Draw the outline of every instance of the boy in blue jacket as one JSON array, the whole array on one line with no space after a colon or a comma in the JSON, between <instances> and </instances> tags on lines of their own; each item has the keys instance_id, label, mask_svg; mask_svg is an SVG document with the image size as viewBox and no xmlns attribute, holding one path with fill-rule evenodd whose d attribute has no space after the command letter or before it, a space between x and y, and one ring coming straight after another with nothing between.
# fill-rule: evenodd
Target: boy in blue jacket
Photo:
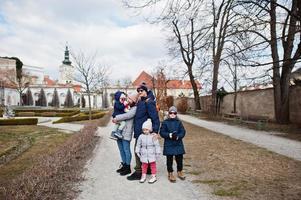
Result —
<instances>
[{"instance_id":1,"label":"boy in blue jacket","mask_svg":"<svg viewBox=\"0 0 301 200\"><path fill-rule=\"evenodd\" d=\"M129 109L128 104L128 103L126 100L126 95L124 92L118 91L117 91L114 96L115 101L114 104L114 110L112 116L114 118L117 116L115 115L124 114ZM120 122L116 123L110 137L112 139L122 139L123 137L122 132L126 124L125 120Z\"/></svg>"},{"instance_id":2,"label":"boy in blue jacket","mask_svg":"<svg viewBox=\"0 0 301 200\"><path fill-rule=\"evenodd\" d=\"M165 155L167 159L167 163L168 179L171 182L176 182L176 179L173 174L173 158L174 156L177 164L177 174L180 179L184 181L185 177L183 173L183 154L185 154L185 152L184 145L182 140L184 137L186 132L184 127L182 123L177 117L177 107L173 106L169 108L168 118L162 122L160 130L160 135L164 138L164 142L163 155Z\"/></svg>"}]
</instances>

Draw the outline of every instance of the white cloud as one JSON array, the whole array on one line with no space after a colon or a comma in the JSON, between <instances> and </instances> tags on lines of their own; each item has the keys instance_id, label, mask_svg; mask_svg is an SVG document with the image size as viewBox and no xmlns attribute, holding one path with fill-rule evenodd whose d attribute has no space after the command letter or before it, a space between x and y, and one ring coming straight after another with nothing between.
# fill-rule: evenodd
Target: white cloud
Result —
<instances>
[{"instance_id":1,"label":"white cloud","mask_svg":"<svg viewBox=\"0 0 301 200\"><path fill-rule=\"evenodd\" d=\"M164 46L165 40L160 27L155 25L151 25L144 22L137 17L133 19L127 15L127 10L121 6L120 1L115 0L111 1L107 0L68 1L50 0L2 0L0 10L0 48L1 56L18 56L25 64L44 67L46 72L56 79L58 76L58 68L63 59L64 47L66 41L68 41L71 50L76 51L81 50L88 53L98 52L99 60L111 66L111 79L117 79L128 76L135 77L144 69L149 70L156 65L158 61L166 57L166 51Z\"/></svg>"}]
</instances>

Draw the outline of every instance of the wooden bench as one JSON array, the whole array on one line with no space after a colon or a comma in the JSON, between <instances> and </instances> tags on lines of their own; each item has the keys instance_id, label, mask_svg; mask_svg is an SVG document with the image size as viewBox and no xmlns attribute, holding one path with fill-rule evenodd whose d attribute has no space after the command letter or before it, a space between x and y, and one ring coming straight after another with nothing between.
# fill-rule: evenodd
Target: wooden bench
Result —
<instances>
[{"instance_id":1,"label":"wooden bench","mask_svg":"<svg viewBox=\"0 0 301 200\"><path fill-rule=\"evenodd\" d=\"M237 122L237 123L241 123L242 121L242 116L240 114L236 113L223 113L222 116L223 119L231 120Z\"/></svg>"},{"instance_id":2,"label":"wooden bench","mask_svg":"<svg viewBox=\"0 0 301 200\"><path fill-rule=\"evenodd\" d=\"M246 120L243 120L243 123L250 124L256 124L257 129L261 130L265 128L269 121L269 117L265 116L248 116Z\"/></svg>"}]
</instances>

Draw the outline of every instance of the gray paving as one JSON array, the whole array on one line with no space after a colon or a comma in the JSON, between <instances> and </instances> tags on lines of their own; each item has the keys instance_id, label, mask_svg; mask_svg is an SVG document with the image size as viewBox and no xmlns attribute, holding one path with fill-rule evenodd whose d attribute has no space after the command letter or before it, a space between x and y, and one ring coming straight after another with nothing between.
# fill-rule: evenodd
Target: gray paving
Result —
<instances>
[{"instance_id":1,"label":"gray paving","mask_svg":"<svg viewBox=\"0 0 301 200\"><path fill-rule=\"evenodd\" d=\"M177 183L169 183L166 175L165 158L163 155L157 163L158 175L158 181L151 185L146 182L142 184L137 181L129 181L124 177L115 172L120 162L119 154L116 142L108 138L109 137L109 133L112 129L112 123L108 127L99 129L98 132L102 139L98 147L96 148L94 157L89 161L86 167L87 171L85 172L86 180L78 187L82 192L77 199L82 200L99 200L103 199L110 200L152 200L156 199L161 200L208 200L221 199L211 195L207 188L202 191L190 182L191 177L188 177L188 180L182 181L178 180ZM132 141L131 143L133 148L134 141Z\"/></svg>"},{"instance_id":2,"label":"gray paving","mask_svg":"<svg viewBox=\"0 0 301 200\"><path fill-rule=\"evenodd\" d=\"M224 123L219 122L215 122L203 120L187 115L179 115L179 118L182 120L201 127L211 130L215 132L220 133L245 142L251 143L260 147L262 147L279 154L301 161L301 142L297 141L276 136L278 134L282 134L275 132L259 131L245 128L241 127L228 125Z\"/></svg>"}]
</instances>

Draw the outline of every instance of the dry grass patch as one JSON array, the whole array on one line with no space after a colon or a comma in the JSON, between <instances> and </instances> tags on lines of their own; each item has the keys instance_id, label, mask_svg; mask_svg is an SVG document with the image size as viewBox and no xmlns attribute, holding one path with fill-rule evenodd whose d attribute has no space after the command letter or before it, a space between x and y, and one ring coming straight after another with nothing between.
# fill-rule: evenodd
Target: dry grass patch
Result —
<instances>
[{"instance_id":1,"label":"dry grass patch","mask_svg":"<svg viewBox=\"0 0 301 200\"><path fill-rule=\"evenodd\" d=\"M184 164L192 165L186 170L195 176L195 183L206 183L212 186L214 195L225 196L230 196L242 199L265 199L274 200L278 199L293 200L301 199L301 162L291 159L247 143L192 125L188 123L184 123L187 133L185 140L185 145L187 153Z\"/></svg>"},{"instance_id":2,"label":"dry grass patch","mask_svg":"<svg viewBox=\"0 0 301 200\"><path fill-rule=\"evenodd\" d=\"M31 147L24 152L20 152L20 155L17 155L15 159L10 161L6 164L0 165L0 186L8 180L16 177L22 173L27 169L34 165L34 157L40 156L48 154L52 152L59 146L65 142L70 136L70 135L58 131L58 129L51 128L39 126L0 126L0 152L4 153L6 149L12 148L17 146L19 142L24 138L30 138L31 142Z\"/></svg>"},{"instance_id":3,"label":"dry grass patch","mask_svg":"<svg viewBox=\"0 0 301 200\"><path fill-rule=\"evenodd\" d=\"M73 188L74 184L82 180L83 179L82 174L83 168L86 162L91 156L93 151L99 140L95 135L97 128L96 124L89 123L91 124L86 124L82 130L75 134L69 135L69 139L62 141L60 145L51 145L47 140L59 142L57 135L51 134L43 135L44 140L36 141L34 146L29 150L13 161L20 159L23 160L21 168L25 166L25 169L21 169L19 174L15 169L15 175L6 181L0 188L0 199L6 197L6 199L29 199L33 200L48 199L74 199L78 191ZM11 168L19 168L18 163L12 163ZM32 155L25 155L31 151ZM22 159L23 155L27 158Z\"/></svg>"}]
</instances>

